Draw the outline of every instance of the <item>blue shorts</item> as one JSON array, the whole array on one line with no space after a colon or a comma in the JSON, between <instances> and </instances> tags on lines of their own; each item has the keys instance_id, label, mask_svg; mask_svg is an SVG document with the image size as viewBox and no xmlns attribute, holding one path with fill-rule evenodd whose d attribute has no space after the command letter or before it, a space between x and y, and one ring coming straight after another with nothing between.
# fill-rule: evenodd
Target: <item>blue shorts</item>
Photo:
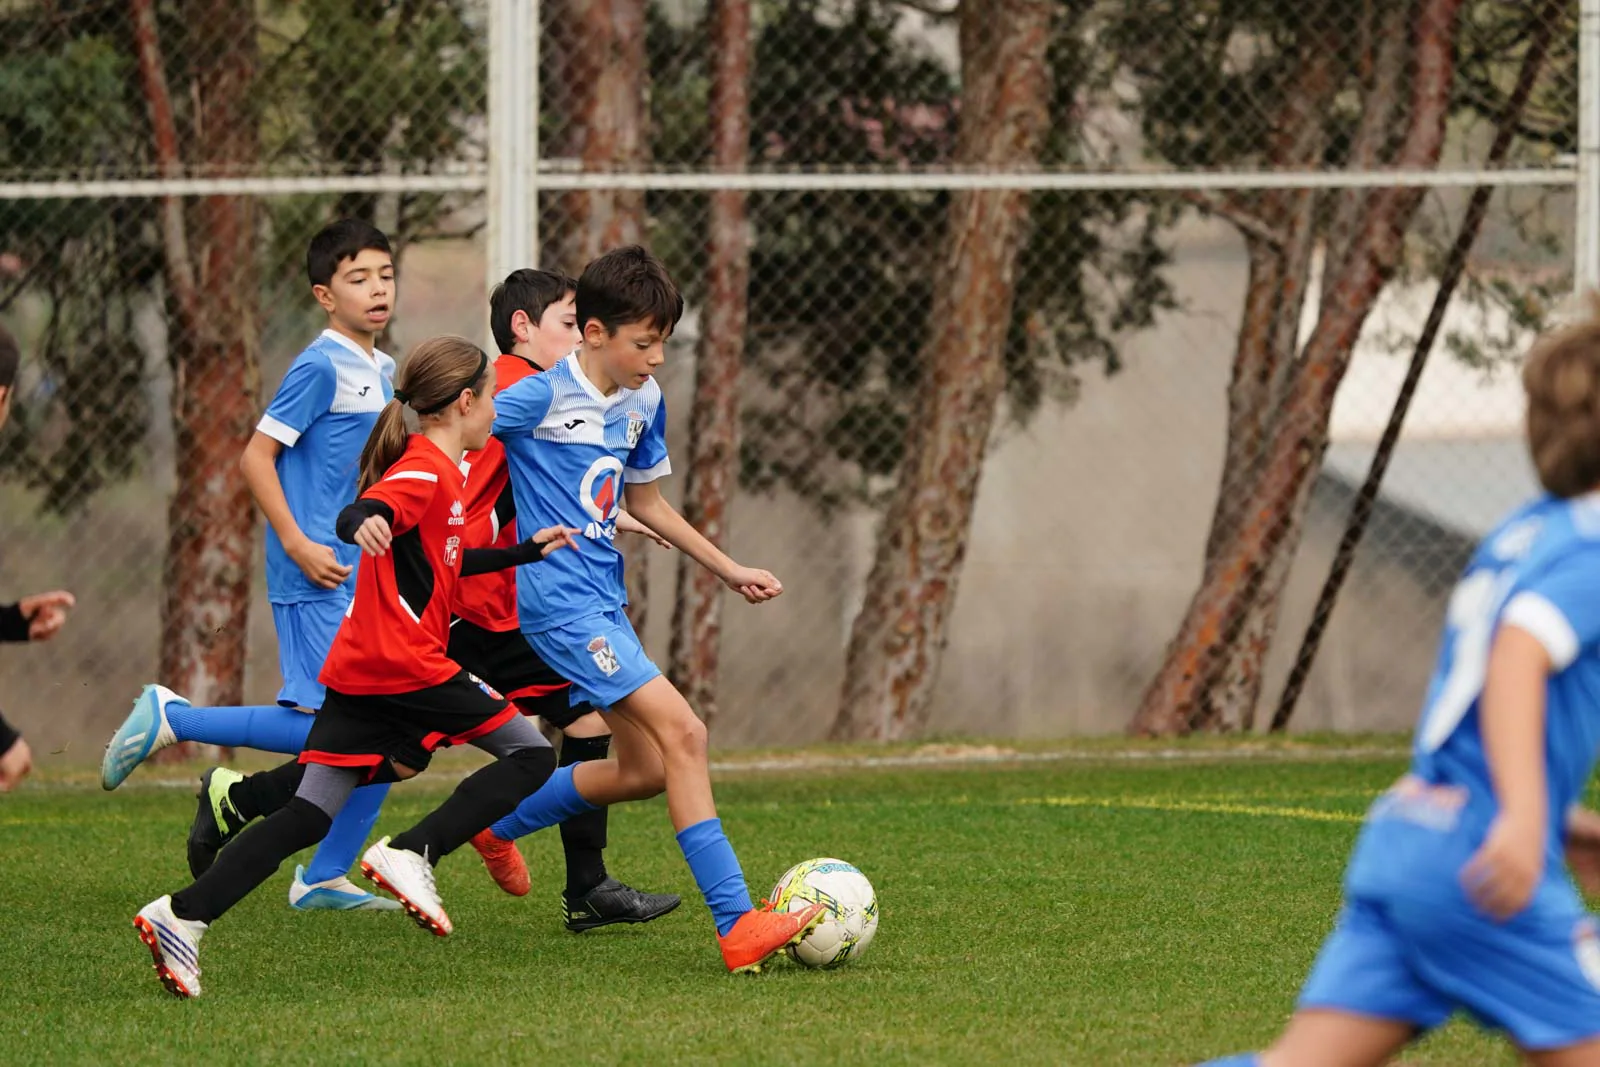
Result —
<instances>
[{"instance_id":1,"label":"blue shorts","mask_svg":"<svg viewBox=\"0 0 1600 1067\"><path fill-rule=\"evenodd\" d=\"M624 612L617 610L584 617L562 626L525 636L541 658L561 676L571 681L571 703L585 702L602 709L611 707L660 675L660 670L647 656Z\"/></svg>"},{"instance_id":2,"label":"blue shorts","mask_svg":"<svg viewBox=\"0 0 1600 1067\"><path fill-rule=\"evenodd\" d=\"M1439 1026L1460 1008L1489 1028L1503 1031L1524 1051L1565 1049L1600 1036L1600 928L1588 914L1543 916L1525 913L1502 925L1478 913L1407 901L1349 900L1321 951L1299 999L1299 1007L1327 1009L1410 1023L1424 1031Z\"/></svg>"},{"instance_id":3,"label":"blue shorts","mask_svg":"<svg viewBox=\"0 0 1600 1067\"><path fill-rule=\"evenodd\" d=\"M324 702L325 689L318 679L336 634L351 603L348 595L284 604L271 604L279 649L280 671L283 683L277 698L279 704L319 710Z\"/></svg>"}]
</instances>

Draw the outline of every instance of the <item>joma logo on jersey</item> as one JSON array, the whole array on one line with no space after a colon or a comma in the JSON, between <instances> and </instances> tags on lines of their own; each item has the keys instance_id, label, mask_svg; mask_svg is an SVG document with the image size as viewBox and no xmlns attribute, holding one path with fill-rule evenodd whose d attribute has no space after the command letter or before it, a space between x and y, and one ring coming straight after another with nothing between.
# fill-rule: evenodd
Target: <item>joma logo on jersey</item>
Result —
<instances>
[{"instance_id":1,"label":"joma logo on jersey","mask_svg":"<svg viewBox=\"0 0 1600 1067\"><path fill-rule=\"evenodd\" d=\"M626 416L628 421L626 436L627 445L630 449L636 446L644 431L645 423L643 413L636 411L629 411Z\"/></svg>"},{"instance_id":2,"label":"joma logo on jersey","mask_svg":"<svg viewBox=\"0 0 1600 1067\"><path fill-rule=\"evenodd\" d=\"M461 501L458 499L453 502L451 509L451 514L447 521L447 525L454 526L459 526L464 525L463 506Z\"/></svg>"},{"instance_id":3,"label":"joma logo on jersey","mask_svg":"<svg viewBox=\"0 0 1600 1067\"><path fill-rule=\"evenodd\" d=\"M443 557L445 567L455 568L459 559L461 539L459 536L451 536L445 541Z\"/></svg>"},{"instance_id":4,"label":"joma logo on jersey","mask_svg":"<svg viewBox=\"0 0 1600 1067\"><path fill-rule=\"evenodd\" d=\"M621 665L607 639L603 636L596 636L588 643L587 648L597 668L608 677L615 675L620 669Z\"/></svg>"}]
</instances>

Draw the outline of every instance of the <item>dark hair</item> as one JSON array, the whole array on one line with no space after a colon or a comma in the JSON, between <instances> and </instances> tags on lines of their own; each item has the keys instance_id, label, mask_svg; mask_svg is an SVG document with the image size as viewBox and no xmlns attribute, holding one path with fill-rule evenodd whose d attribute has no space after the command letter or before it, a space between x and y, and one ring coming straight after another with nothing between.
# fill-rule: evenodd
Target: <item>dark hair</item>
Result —
<instances>
[{"instance_id":1,"label":"dark hair","mask_svg":"<svg viewBox=\"0 0 1600 1067\"><path fill-rule=\"evenodd\" d=\"M525 312L536 325L549 306L562 300L567 294L577 292L577 281L563 273L525 268L513 272L492 291L490 298L490 321L492 332L501 353L510 353L516 342L511 326L512 316L519 310Z\"/></svg>"},{"instance_id":2,"label":"dark hair","mask_svg":"<svg viewBox=\"0 0 1600 1067\"><path fill-rule=\"evenodd\" d=\"M340 264L346 259L354 258L364 250L376 250L392 255L390 243L385 234L367 222L358 219L346 218L331 223L318 232L310 241L307 253L307 271L311 285L329 285Z\"/></svg>"},{"instance_id":3,"label":"dark hair","mask_svg":"<svg viewBox=\"0 0 1600 1067\"><path fill-rule=\"evenodd\" d=\"M665 335L675 328L683 313L683 298L663 265L643 247L631 245L609 251L588 264L577 283L576 300L578 324L581 330L591 320L598 320L611 335L622 325L646 321Z\"/></svg>"},{"instance_id":4,"label":"dark hair","mask_svg":"<svg viewBox=\"0 0 1600 1067\"><path fill-rule=\"evenodd\" d=\"M1600 319L1592 319L1557 330L1536 341L1524 364L1522 378L1527 398L1527 436L1531 457L1541 484L1548 492L1566 499L1600 487Z\"/></svg>"},{"instance_id":5,"label":"dark hair","mask_svg":"<svg viewBox=\"0 0 1600 1067\"><path fill-rule=\"evenodd\" d=\"M21 354L19 346L13 335L0 325L0 388L8 389L14 385L19 367Z\"/></svg>"},{"instance_id":6,"label":"dark hair","mask_svg":"<svg viewBox=\"0 0 1600 1067\"><path fill-rule=\"evenodd\" d=\"M380 479L406 450L408 435L402 408L408 406L420 415L436 414L454 402L466 388L481 395L485 372L489 364L487 355L474 343L458 336L439 336L420 343L405 361L396 378L394 398L384 406L364 447L361 458L359 491L363 492Z\"/></svg>"}]
</instances>

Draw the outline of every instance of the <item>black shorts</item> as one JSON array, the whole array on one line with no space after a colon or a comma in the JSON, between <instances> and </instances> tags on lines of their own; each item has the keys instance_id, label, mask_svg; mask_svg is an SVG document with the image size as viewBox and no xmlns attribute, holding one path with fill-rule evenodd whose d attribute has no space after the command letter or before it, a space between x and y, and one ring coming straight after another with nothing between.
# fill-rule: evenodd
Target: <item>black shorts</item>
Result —
<instances>
[{"instance_id":1,"label":"black shorts","mask_svg":"<svg viewBox=\"0 0 1600 1067\"><path fill-rule=\"evenodd\" d=\"M322 707L316 716L298 762L366 770L364 781L394 780L390 762L421 772L427 767L435 750L484 736L515 717L519 710L503 698L493 697L464 670L443 684L401 694L351 695L329 688Z\"/></svg>"},{"instance_id":2,"label":"black shorts","mask_svg":"<svg viewBox=\"0 0 1600 1067\"><path fill-rule=\"evenodd\" d=\"M555 728L564 729L594 709L588 702L571 705L571 683L545 663L519 631L488 631L464 619L452 620L447 656L512 700L525 714L538 715Z\"/></svg>"}]
</instances>

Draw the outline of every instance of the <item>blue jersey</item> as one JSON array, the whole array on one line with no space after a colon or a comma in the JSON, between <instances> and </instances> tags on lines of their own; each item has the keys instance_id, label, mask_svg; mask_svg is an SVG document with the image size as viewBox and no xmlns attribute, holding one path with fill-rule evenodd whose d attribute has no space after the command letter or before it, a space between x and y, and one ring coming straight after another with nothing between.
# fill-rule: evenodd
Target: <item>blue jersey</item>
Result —
<instances>
[{"instance_id":1,"label":"blue jersey","mask_svg":"<svg viewBox=\"0 0 1600 1067\"><path fill-rule=\"evenodd\" d=\"M1450 600L1440 653L1416 733L1410 774L1374 804L1346 875L1349 895L1371 899L1402 898L1451 906L1469 906L1459 880L1460 868L1481 844L1498 810L1481 734L1480 704L1492 642L1500 625L1514 625L1536 637L1553 663L1547 686L1546 762L1549 796L1545 878L1533 901L1533 913L1578 912L1582 907L1565 873L1562 852L1566 811L1582 797L1600 742L1600 494L1569 499L1544 497L1517 510L1480 544Z\"/></svg>"},{"instance_id":2,"label":"blue jersey","mask_svg":"<svg viewBox=\"0 0 1600 1067\"><path fill-rule=\"evenodd\" d=\"M380 411L392 396L395 361L378 350L369 358L355 342L327 329L294 360L256 429L282 445L275 467L290 510L301 530L312 540L330 547L340 563L354 568L360 556L359 547L341 542L334 533L338 512L356 499L360 456ZM321 598L349 598L354 590L355 573L340 587L329 591L314 584L288 556L270 523L266 537L266 571L269 601L283 605Z\"/></svg>"},{"instance_id":3,"label":"blue jersey","mask_svg":"<svg viewBox=\"0 0 1600 1067\"><path fill-rule=\"evenodd\" d=\"M541 564L517 568L518 621L524 633L538 633L587 616L613 611L626 604L622 556L613 543L625 484L649 482L671 473L665 438L665 412L659 385L651 378L638 390L620 389L606 397L583 374L573 354L547 372L524 379L495 395L496 416L493 431L504 445L519 529L529 532L556 524L578 528L585 538L578 551L557 551Z\"/></svg>"}]
</instances>

